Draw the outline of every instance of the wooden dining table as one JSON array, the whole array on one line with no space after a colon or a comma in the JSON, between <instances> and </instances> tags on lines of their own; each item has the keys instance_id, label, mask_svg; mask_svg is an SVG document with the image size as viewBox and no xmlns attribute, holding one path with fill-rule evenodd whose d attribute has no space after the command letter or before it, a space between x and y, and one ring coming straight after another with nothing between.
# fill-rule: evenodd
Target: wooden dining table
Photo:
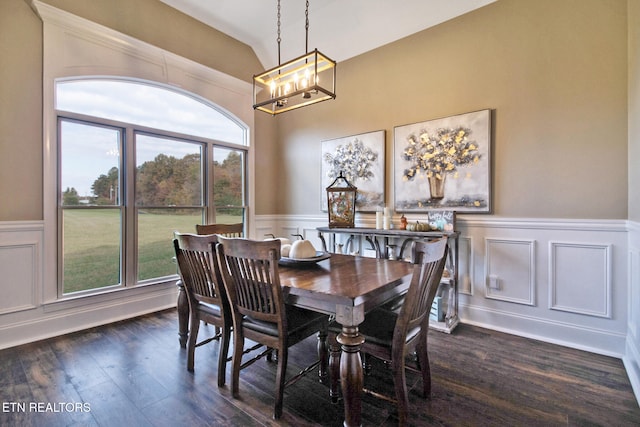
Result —
<instances>
[{"instance_id":1,"label":"wooden dining table","mask_svg":"<svg viewBox=\"0 0 640 427\"><path fill-rule=\"evenodd\" d=\"M365 338L359 334L358 325L363 322L367 312L406 292L410 284L413 266L409 263L402 261L337 254L331 254L330 258L314 263L303 263L299 265L283 265L279 266L280 278L287 304L335 316L335 320L342 326L342 332L336 337L342 351L339 368L341 388L344 404L345 426L361 426L361 401L363 386L363 371L360 350ZM180 344L185 347L188 334L189 308L183 286L179 280L178 312Z\"/></svg>"},{"instance_id":2,"label":"wooden dining table","mask_svg":"<svg viewBox=\"0 0 640 427\"><path fill-rule=\"evenodd\" d=\"M307 309L334 315L337 322L342 325L342 331L337 338L342 350L340 361L340 381L344 404L345 426L361 426L361 399L363 387L363 371L360 350L365 338L359 334L358 325L363 322L367 312L374 308L407 291L411 280L413 266L408 262L337 254L332 254L330 258L311 265L293 266L283 266L279 267L281 284L285 289L287 303Z\"/></svg>"}]
</instances>

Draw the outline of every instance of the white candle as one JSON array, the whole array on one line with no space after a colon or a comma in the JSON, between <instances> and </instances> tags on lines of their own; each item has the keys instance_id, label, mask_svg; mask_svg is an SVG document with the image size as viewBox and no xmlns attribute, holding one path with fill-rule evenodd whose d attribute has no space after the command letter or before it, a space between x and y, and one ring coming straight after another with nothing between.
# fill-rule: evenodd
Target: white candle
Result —
<instances>
[{"instance_id":1,"label":"white candle","mask_svg":"<svg viewBox=\"0 0 640 427\"><path fill-rule=\"evenodd\" d=\"M382 212L378 211L376 213L376 229L382 229L383 225L383 217Z\"/></svg>"},{"instance_id":2,"label":"white candle","mask_svg":"<svg viewBox=\"0 0 640 427\"><path fill-rule=\"evenodd\" d=\"M384 208L383 221L383 228L386 230L390 229L391 219L391 213L390 208L385 206Z\"/></svg>"}]
</instances>

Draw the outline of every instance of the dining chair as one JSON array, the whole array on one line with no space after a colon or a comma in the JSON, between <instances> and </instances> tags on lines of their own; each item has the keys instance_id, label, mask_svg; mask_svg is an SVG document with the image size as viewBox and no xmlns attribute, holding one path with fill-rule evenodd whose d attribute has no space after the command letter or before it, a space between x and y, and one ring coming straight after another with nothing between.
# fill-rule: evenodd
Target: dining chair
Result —
<instances>
[{"instance_id":1,"label":"dining chair","mask_svg":"<svg viewBox=\"0 0 640 427\"><path fill-rule=\"evenodd\" d=\"M196 224L196 233L201 235L210 234L218 234L227 237L244 237L244 224L240 223L228 224L217 223L215 224Z\"/></svg>"},{"instance_id":2,"label":"dining chair","mask_svg":"<svg viewBox=\"0 0 640 427\"><path fill-rule=\"evenodd\" d=\"M196 234L203 235L216 234L227 237L244 237L244 223L234 223L230 224L222 223L215 223L213 224L196 224ZM220 328L215 325L215 330L216 334L220 332Z\"/></svg>"},{"instance_id":3,"label":"dining chair","mask_svg":"<svg viewBox=\"0 0 640 427\"><path fill-rule=\"evenodd\" d=\"M218 339L221 343L218 358L218 386L224 386L226 377L226 370L232 322L231 312L228 299L222 281L215 251L215 245L218 240L218 235L199 235L184 233L174 233L174 246L179 272L187 297L190 314L190 331L187 346L187 370L194 371L194 364L195 348ZM215 326L215 335L199 342L197 340L201 321L211 324Z\"/></svg>"},{"instance_id":4,"label":"dining chair","mask_svg":"<svg viewBox=\"0 0 640 427\"><path fill-rule=\"evenodd\" d=\"M414 266L411 282L402 304L394 310L384 306L373 310L365 315L365 319L359 326L359 331L365 340L361 348L362 353L382 360L390 364L394 382L395 399L364 389L368 393L397 403L400 426L406 424L408 413L408 394L405 368L421 372L423 385L422 392L425 398L431 394L431 378L427 344L430 309L439 285L446 261L447 247L447 239L443 238L433 241L418 241L414 244L412 257ZM329 337L331 356L330 366L331 370L332 395L336 395L338 373L336 369L339 364L335 361L341 352L335 336L341 332L341 326L334 322L329 327ZM418 369L405 363L408 355L416 351Z\"/></svg>"},{"instance_id":5,"label":"dining chair","mask_svg":"<svg viewBox=\"0 0 640 427\"><path fill-rule=\"evenodd\" d=\"M233 397L239 397L239 375L241 370L273 352L277 352L277 361L275 399L273 418L278 420L282 414L284 387L296 381L302 376L319 365L320 361L315 362L285 383L288 355L288 348L316 333L322 342L326 342L328 319L326 315L285 304L283 292L280 281L278 265L281 244L279 240L260 241L244 239L218 237L217 254L224 284L232 311L234 342L233 348L231 385ZM266 347L266 349L252 359L242 362L245 338Z\"/></svg>"}]
</instances>

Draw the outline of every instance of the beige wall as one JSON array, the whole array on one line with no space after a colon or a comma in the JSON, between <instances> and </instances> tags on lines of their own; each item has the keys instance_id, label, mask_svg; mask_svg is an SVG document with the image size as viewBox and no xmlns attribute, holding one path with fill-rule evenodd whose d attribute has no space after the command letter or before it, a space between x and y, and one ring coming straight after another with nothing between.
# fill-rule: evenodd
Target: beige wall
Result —
<instances>
[{"instance_id":1,"label":"beige wall","mask_svg":"<svg viewBox=\"0 0 640 427\"><path fill-rule=\"evenodd\" d=\"M493 158L494 166L494 213L501 216L567 218L619 218L627 218L627 2L591 0L501 0L471 13L347 61L338 64L337 99L278 116L278 140L282 147L282 157L278 165L280 187L293 190L279 193L278 213L316 214L320 212L320 140L382 129L387 130L387 203L393 203L391 182L394 126L487 108L495 110Z\"/></svg>"},{"instance_id":2,"label":"beige wall","mask_svg":"<svg viewBox=\"0 0 640 427\"><path fill-rule=\"evenodd\" d=\"M392 176L393 126L487 108L495 109L494 172L494 214L525 217L590 218L640 218L640 199L627 189L627 137L632 136L631 158L639 159L638 125L627 128L638 102L638 81L627 86L627 26L627 2L623 0L501 0L479 10L339 64L337 86L338 99L273 118L263 113L256 114L256 214L320 214L320 140L381 129L387 130L387 176ZM0 198L0 220L42 220L42 82L42 25L25 0L0 1ZM261 66L250 48L177 12L157 0L45 0L48 3L247 81ZM393 203L392 182L387 181L387 203ZM637 5L629 0L629 7L638 21ZM627 115L627 90L635 90L635 100L630 96ZM629 183L640 179L631 167Z\"/></svg>"},{"instance_id":3,"label":"beige wall","mask_svg":"<svg viewBox=\"0 0 640 427\"><path fill-rule=\"evenodd\" d=\"M640 191L637 190L640 186L640 2L633 0L628 0L629 10L628 18L629 38L629 110L628 118L629 126L629 219L637 222L640 221Z\"/></svg>"},{"instance_id":4,"label":"beige wall","mask_svg":"<svg viewBox=\"0 0 640 427\"><path fill-rule=\"evenodd\" d=\"M23 0L0 1L0 220L37 220L43 218L42 199L42 25L38 18Z\"/></svg>"},{"instance_id":5,"label":"beige wall","mask_svg":"<svg viewBox=\"0 0 640 427\"><path fill-rule=\"evenodd\" d=\"M42 54L42 23L26 0L1 0L0 5L0 198L0 221L19 220L39 220L43 218L42 197ZM175 10L156 0L43 0L53 6L106 26L154 45L246 81L250 81L253 73L262 67L251 48Z\"/></svg>"}]
</instances>

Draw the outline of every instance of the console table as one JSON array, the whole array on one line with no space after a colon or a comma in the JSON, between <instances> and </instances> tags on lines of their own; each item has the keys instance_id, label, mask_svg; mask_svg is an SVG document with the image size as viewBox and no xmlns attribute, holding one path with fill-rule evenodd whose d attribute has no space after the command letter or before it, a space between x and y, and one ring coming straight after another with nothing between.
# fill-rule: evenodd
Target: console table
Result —
<instances>
[{"instance_id":1,"label":"console table","mask_svg":"<svg viewBox=\"0 0 640 427\"><path fill-rule=\"evenodd\" d=\"M344 228L317 227L318 235L322 243L324 251L336 253L350 253L359 252L363 246L363 240L369 243L377 258L387 258L405 260L407 250L410 249L411 243L417 240L428 240L447 237L449 245L449 250L445 274L443 275L438 293L445 290L448 292L446 312L443 321L430 319L430 327L443 332L450 333L459 324L458 309L458 242L459 232L453 231L431 231L427 232L393 229L387 230L361 227ZM343 243L337 243L336 235L347 235Z\"/></svg>"}]
</instances>

